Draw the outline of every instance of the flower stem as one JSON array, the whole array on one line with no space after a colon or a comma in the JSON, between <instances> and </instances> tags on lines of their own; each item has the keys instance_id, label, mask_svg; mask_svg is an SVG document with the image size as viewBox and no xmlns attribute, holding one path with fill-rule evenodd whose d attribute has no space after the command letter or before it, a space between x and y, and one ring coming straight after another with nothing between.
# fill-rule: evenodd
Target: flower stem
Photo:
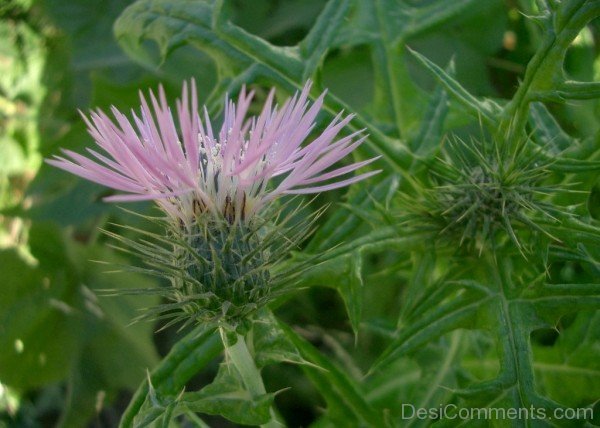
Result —
<instances>
[{"instance_id":1,"label":"flower stem","mask_svg":"<svg viewBox=\"0 0 600 428\"><path fill-rule=\"evenodd\" d=\"M248 349L244 336L237 333L236 342L231 344L226 332L221 328L220 332L224 343L227 355L239 373L245 386L253 397L257 397L266 394L266 390L259 370L256 365ZM267 423L260 426L274 428L284 426L278 419L275 411L272 407L270 410L271 416L271 420Z\"/></svg>"}]
</instances>

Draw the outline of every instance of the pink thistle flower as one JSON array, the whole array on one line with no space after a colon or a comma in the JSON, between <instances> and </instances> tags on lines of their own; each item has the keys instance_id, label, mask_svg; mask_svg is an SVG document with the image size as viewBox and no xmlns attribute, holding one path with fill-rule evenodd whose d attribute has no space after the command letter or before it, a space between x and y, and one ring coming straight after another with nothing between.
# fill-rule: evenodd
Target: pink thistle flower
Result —
<instances>
[{"instance_id":1,"label":"pink thistle flower","mask_svg":"<svg viewBox=\"0 0 600 428\"><path fill-rule=\"evenodd\" d=\"M274 89L270 93L259 116L247 117L254 92L247 93L243 87L236 104L226 97L223 124L215 135L205 107L203 113L204 119L200 118L195 83L192 79L190 90L184 82L181 100L177 101L177 122L168 106L163 88L159 87L158 99L150 92L151 107L141 93L141 117L132 111L132 121L112 106L113 120L100 110L90 113L90 120L82 114L90 134L104 153L88 148L89 157L63 149L65 157L55 156L48 163L86 179L125 193L108 197L106 201L136 201L153 199L172 218L188 223L194 216L207 211L221 214L229 221L249 219L270 201L283 194L301 194L316 193L346 186L374 175L381 171L372 171L353 176L348 174L370 163L376 158L339 167L332 167L360 145L366 137L361 130L336 140L337 135L353 118L339 113L320 135L307 144L303 144L315 127L315 119L322 106L325 92L312 105L308 100L311 82L307 82L302 91L286 101L281 108L274 104ZM274 177L279 177L277 184L269 185Z\"/></svg>"}]
</instances>

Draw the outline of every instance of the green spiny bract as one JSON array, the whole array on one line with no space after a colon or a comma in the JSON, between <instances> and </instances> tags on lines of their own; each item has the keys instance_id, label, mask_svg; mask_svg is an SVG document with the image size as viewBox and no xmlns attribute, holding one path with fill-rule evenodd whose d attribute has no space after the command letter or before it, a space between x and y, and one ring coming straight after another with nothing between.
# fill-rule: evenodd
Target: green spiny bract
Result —
<instances>
[{"instance_id":1,"label":"green spiny bract","mask_svg":"<svg viewBox=\"0 0 600 428\"><path fill-rule=\"evenodd\" d=\"M165 229L165 234L157 234L125 226L118 226L142 235L144 239L133 240L116 233L104 231L123 245L119 249L138 256L147 267L127 266L129 270L139 271L164 278L171 284L163 288L115 291L122 294L159 294L166 302L156 307L147 309L138 319L162 319L169 320L166 325L219 322L232 326L239 325L246 317L278 296L295 284L299 273L309 266L310 261L289 265L285 262L291 252L309 233L321 211L303 217L304 205L294 208L276 207L246 221L232 220L209 212L199 213L189 224L177 223L165 218L149 218Z\"/></svg>"},{"instance_id":2,"label":"green spiny bract","mask_svg":"<svg viewBox=\"0 0 600 428\"><path fill-rule=\"evenodd\" d=\"M214 319L220 316L237 319L242 318L264 302L270 295L270 276L269 269L271 257L271 249L267 246L262 245L261 231L243 223L230 224L226 221L211 216L207 219L200 219L191 226L189 231L178 231L187 244L178 247L174 253L173 264L179 267L185 275L172 278L173 293L176 300L185 304L182 308L185 312L202 320Z\"/></svg>"},{"instance_id":3,"label":"green spiny bract","mask_svg":"<svg viewBox=\"0 0 600 428\"><path fill-rule=\"evenodd\" d=\"M539 219L554 221L562 212L542 199L557 191L556 187L545 184L549 177L550 162L528 138L513 145L513 150L502 150L495 141L476 141L464 142L457 138L451 142L445 158L437 158L428 165L431 184L416 197L404 201L403 206L409 213L409 224L415 227L438 230L440 235L448 237L454 242L465 243L470 247L476 247L481 251L486 247L493 249L507 237L524 256L529 250L519 237L519 233L535 231L555 240L543 227Z\"/></svg>"}]
</instances>

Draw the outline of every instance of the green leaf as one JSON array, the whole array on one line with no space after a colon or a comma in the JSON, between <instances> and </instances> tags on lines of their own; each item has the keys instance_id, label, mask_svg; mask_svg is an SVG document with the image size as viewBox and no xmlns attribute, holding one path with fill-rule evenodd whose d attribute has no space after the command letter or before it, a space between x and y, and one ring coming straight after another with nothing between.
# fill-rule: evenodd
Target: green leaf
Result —
<instances>
[{"instance_id":1,"label":"green leaf","mask_svg":"<svg viewBox=\"0 0 600 428\"><path fill-rule=\"evenodd\" d=\"M436 89L430 100L426 111L421 121L421 127L416 137L411 142L411 149L417 155L426 159L432 156L441 146L443 134L444 123L448 113L448 95L441 83ZM452 61L448 67L448 72L452 73L454 66Z\"/></svg>"},{"instance_id":2,"label":"green leaf","mask_svg":"<svg viewBox=\"0 0 600 428\"><path fill-rule=\"evenodd\" d=\"M148 399L150 391L149 381L160 395L174 395L181 391L189 380L221 353L223 345L219 337L213 329L206 329L202 327L198 327L176 343L168 354L153 371L148 382L144 381L138 388L123 415L119 426L124 428L131 427L141 408Z\"/></svg>"},{"instance_id":3,"label":"green leaf","mask_svg":"<svg viewBox=\"0 0 600 428\"><path fill-rule=\"evenodd\" d=\"M302 80L306 80L314 75L317 68L322 62L325 57L340 26L344 21L349 4L349 0L334 0L328 2L309 33L299 45L300 54L305 64L302 76Z\"/></svg>"},{"instance_id":4,"label":"green leaf","mask_svg":"<svg viewBox=\"0 0 600 428\"><path fill-rule=\"evenodd\" d=\"M362 255L358 250L350 254L346 254L318 264L302 275L301 282L302 286L326 286L337 290L342 298L346 307L353 331L357 334L361 318L363 297L362 296L362 289L363 283L361 270L362 262Z\"/></svg>"},{"instance_id":5,"label":"green leaf","mask_svg":"<svg viewBox=\"0 0 600 428\"><path fill-rule=\"evenodd\" d=\"M562 315L576 310L600 308L599 286L534 284L527 288L519 287L513 281L510 262L505 258L498 267L486 270L485 276L490 279L488 285L494 293L494 299L484 308L480 316L479 326L486 326L494 331L498 347L498 356L500 363L500 370L495 379L482 382L475 382L468 387L455 392L466 400L465 406L490 406L495 402L504 407L538 407L552 411L567 404L555 402L540 394L544 389L544 377L536 377L530 336L534 330L551 327L557 324ZM580 403L583 406L591 403ZM490 277L490 272L496 270ZM591 364L589 359L586 365Z\"/></svg>"},{"instance_id":6,"label":"green leaf","mask_svg":"<svg viewBox=\"0 0 600 428\"><path fill-rule=\"evenodd\" d=\"M93 246L83 253L88 266L83 275L83 280L89 290L85 290L86 296L86 305L91 308L95 305L98 311L91 314L92 322L97 322L99 317L103 321L102 325L97 327L98 336L91 345L93 354L100 355L100 351L110 359L115 359L119 354L118 349L128 349L127 364L123 365L124 361L121 357L119 361L97 363L99 368L105 365L106 375L118 378L112 380L114 386L125 387L135 387L140 381L146 370L153 367L159 360L153 342L154 326L148 323L137 323L131 324L133 319L138 315L140 310L157 305L160 300L154 296L123 296L97 297L93 295L94 291L101 292L112 287L117 287L122 290L135 289L154 286L154 280L142 275L129 272L121 272L107 273L105 263L112 265L119 265L127 262L110 250ZM100 260L104 264L90 263L90 260ZM98 351L93 352L94 346Z\"/></svg>"},{"instance_id":7,"label":"green leaf","mask_svg":"<svg viewBox=\"0 0 600 428\"><path fill-rule=\"evenodd\" d=\"M229 364L221 364L217 376L213 382L198 392L192 392L183 394L180 405L196 412L220 415L238 424L255 425L265 424L271 420L270 408L273 402L274 394L265 394L261 396L253 396L244 387L241 377L233 365Z\"/></svg>"},{"instance_id":8,"label":"green leaf","mask_svg":"<svg viewBox=\"0 0 600 428\"><path fill-rule=\"evenodd\" d=\"M41 164L40 145L42 136L38 124L40 118L46 118L47 114L43 107L48 91L44 83L51 49L49 47L50 37L19 16L26 14L32 6L27 4L12 4L6 4L6 18L0 18L0 94L0 160L0 209L17 205L22 201L24 189ZM0 224L0 242L10 238L10 232L5 224Z\"/></svg>"},{"instance_id":9,"label":"green leaf","mask_svg":"<svg viewBox=\"0 0 600 428\"><path fill-rule=\"evenodd\" d=\"M232 24L219 2L200 2L188 0L173 2L162 0L141 0L128 7L117 20L114 27L117 40L129 55L142 63L151 64L155 62L147 48L142 43L142 37L153 39L158 43L161 56L163 60L171 51L185 42L190 43L202 48L218 63L220 71L230 74L233 70L241 71L255 62L267 68L280 73L290 73L293 69L297 78L301 75L301 64L297 53L293 50L274 46Z\"/></svg>"},{"instance_id":10,"label":"green leaf","mask_svg":"<svg viewBox=\"0 0 600 428\"><path fill-rule=\"evenodd\" d=\"M600 179L599 177L591 190L588 200L587 206L591 216L595 221L600 221Z\"/></svg>"},{"instance_id":11,"label":"green leaf","mask_svg":"<svg viewBox=\"0 0 600 428\"><path fill-rule=\"evenodd\" d=\"M325 252L316 259L312 268L301 274L301 286L324 286L336 289L340 294L346 306L353 330L357 334L359 325L361 321L362 303L363 298L362 259L366 254L384 250L389 251L393 250L408 251L421 243L422 239L426 239L427 234L417 234L405 237L399 237L396 227L390 227L377 230L366 236L361 237ZM296 260L290 263L301 263L308 257L299 253Z\"/></svg>"},{"instance_id":12,"label":"green leaf","mask_svg":"<svg viewBox=\"0 0 600 428\"><path fill-rule=\"evenodd\" d=\"M169 423L173 417L190 412L195 412L222 416L237 424L252 425L259 425L267 423L271 419L270 408L274 398L274 394L265 394L261 396L254 397L244 388L242 380L235 367L230 364L222 363L214 381L197 392L185 392L181 391L177 395L164 393L156 389L149 380L148 393L145 400L133 421L133 428L150 426L150 424L160 422L161 426L170 426Z\"/></svg>"},{"instance_id":13,"label":"green leaf","mask_svg":"<svg viewBox=\"0 0 600 428\"><path fill-rule=\"evenodd\" d=\"M307 363L300 355L299 351L295 346L287 337L279 325L274 315L270 312L266 311L262 311L257 319L253 319L252 332L252 345L255 363L259 369L271 364L279 363L283 362L297 364L305 364Z\"/></svg>"},{"instance_id":14,"label":"green leaf","mask_svg":"<svg viewBox=\"0 0 600 428\"><path fill-rule=\"evenodd\" d=\"M577 143L564 131L543 103L537 102L531 104L531 124L534 133L541 144L549 148L552 153L558 153L568 148L573 144Z\"/></svg>"},{"instance_id":15,"label":"green leaf","mask_svg":"<svg viewBox=\"0 0 600 428\"><path fill-rule=\"evenodd\" d=\"M327 250L332 248L340 242L349 238L359 229L364 220L354 213L348 207L365 211L371 211L375 209L377 205L377 201L388 201L394 197L399 185L399 181L397 177L393 176L387 176L372 186L365 186L361 188L355 188L351 189L346 206L336 210L327 220L325 223L320 225L319 229L315 234L305 250L310 253L315 253Z\"/></svg>"},{"instance_id":16,"label":"green leaf","mask_svg":"<svg viewBox=\"0 0 600 428\"><path fill-rule=\"evenodd\" d=\"M434 340L446 333L459 328L464 328L472 325L479 312L484 310L494 297L482 287L476 284L447 282L441 285L437 290L424 295L419 303L415 305L413 309L405 315L405 319L399 321L399 328L396 337L389 346L379 357L371 369L372 372L393 362L399 358L410 354L429 342Z\"/></svg>"},{"instance_id":17,"label":"green leaf","mask_svg":"<svg viewBox=\"0 0 600 428\"><path fill-rule=\"evenodd\" d=\"M360 387L331 361L320 353L311 345L288 326L280 323L283 331L299 350L303 358L316 366L302 365L303 370L313 383L328 404L328 411L330 418L338 422L354 424L358 421L367 426L385 427L387 424L382 416L365 401L365 396Z\"/></svg>"},{"instance_id":18,"label":"green leaf","mask_svg":"<svg viewBox=\"0 0 600 428\"><path fill-rule=\"evenodd\" d=\"M568 173L585 172L595 172L600 171L600 161L592 161L575 159L559 157L556 161L549 165L549 169L553 171Z\"/></svg>"},{"instance_id":19,"label":"green leaf","mask_svg":"<svg viewBox=\"0 0 600 428\"><path fill-rule=\"evenodd\" d=\"M0 379L10 385L23 391L68 378L70 395L62 416L63 423L73 426L83 426L94 412L98 393L105 392L108 402L119 389L135 387L143 377L145 370L156 364L157 358L152 339L152 325L140 324L127 327L141 306L151 305L157 299L98 299L93 290L97 288L107 288L107 283L119 282L122 287L135 287L148 282L147 278L131 274L113 274L111 279L99 266L89 266L89 257L118 260L109 250L91 247L73 246L55 226L36 223L30 231L30 245L33 258L28 258L14 250L4 250L0 253L5 281L0 299L0 307L3 317L0 341L5 350L0 357Z\"/></svg>"},{"instance_id":20,"label":"green leaf","mask_svg":"<svg viewBox=\"0 0 600 428\"><path fill-rule=\"evenodd\" d=\"M451 388L460 382L461 374L460 366L463 362L469 343L469 332L462 330L456 330L440 339L432 342L425 346L411 358L400 358L390 365L370 375L367 380L367 397L371 403L375 404L389 413L391 419L401 422L402 426L413 427L425 427L431 424L431 420L407 417L407 409L397 403L410 404L417 408L436 408L452 399L453 395Z\"/></svg>"},{"instance_id":21,"label":"green leaf","mask_svg":"<svg viewBox=\"0 0 600 428\"><path fill-rule=\"evenodd\" d=\"M542 385L546 394L551 398L565 405L573 408L586 406L590 403L595 402L600 395L600 363L597 357L597 346L600 341L600 337L598 337L600 317L598 312L584 312L578 314L572 325L562 331L553 346L533 345L534 365L537 382ZM566 389L565 385L570 385Z\"/></svg>"},{"instance_id":22,"label":"green leaf","mask_svg":"<svg viewBox=\"0 0 600 428\"><path fill-rule=\"evenodd\" d=\"M501 109L499 105L490 99L486 99L480 100L471 94L441 68L419 53L413 50L409 49L410 51L425 68L432 73L435 78L445 87L449 94L461 104L466 110L466 111L477 119L482 118L488 125L493 126L498 123L497 117L500 113Z\"/></svg>"},{"instance_id":23,"label":"green leaf","mask_svg":"<svg viewBox=\"0 0 600 428\"><path fill-rule=\"evenodd\" d=\"M468 12L473 13L489 6L473 0L459 0L451 3L443 0L430 1L425 4L418 4L407 2L395 2L391 0L379 0L375 2L367 0L361 0L356 2L352 17L346 24L338 37L337 44L360 43L368 43L381 35L373 29L378 29L377 18L375 6L384 13L380 17L386 21L386 25L390 32L389 39L392 43L412 38L432 32L445 24L455 22L466 16Z\"/></svg>"},{"instance_id":24,"label":"green leaf","mask_svg":"<svg viewBox=\"0 0 600 428\"><path fill-rule=\"evenodd\" d=\"M140 428L148 426L154 423L158 423L154 426L169 426L172 417L175 409L179 403L180 396L173 396L163 395L155 390L149 379L149 389L146 401L142 407L138 415L134 418L133 425L134 428Z\"/></svg>"}]
</instances>

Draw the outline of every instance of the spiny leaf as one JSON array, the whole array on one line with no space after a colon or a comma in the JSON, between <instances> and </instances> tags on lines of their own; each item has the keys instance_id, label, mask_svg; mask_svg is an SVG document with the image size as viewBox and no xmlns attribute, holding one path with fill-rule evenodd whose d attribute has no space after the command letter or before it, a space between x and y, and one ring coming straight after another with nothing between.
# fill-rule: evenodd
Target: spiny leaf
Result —
<instances>
[{"instance_id":1,"label":"spiny leaf","mask_svg":"<svg viewBox=\"0 0 600 428\"><path fill-rule=\"evenodd\" d=\"M482 118L488 125L492 127L498 123L497 117L501 110L499 105L493 101L488 99L483 100L479 100L465 89L454 79L441 68L419 53L409 48L409 51L418 59L420 63L428 69L434 76L446 89L451 96L457 100L460 104L464 106L469 113L476 118Z\"/></svg>"},{"instance_id":2,"label":"spiny leaf","mask_svg":"<svg viewBox=\"0 0 600 428\"><path fill-rule=\"evenodd\" d=\"M566 149L571 145L577 142L572 139L561 127L543 103L535 102L530 105L531 111L531 121L533 132L537 137L538 141L544 145L552 148L552 152L558 153Z\"/></svg>"},{"instance_id":3,"label":"spiny leaf","mask_svg":"<svg viewBox=\"0 0 600 428\"><path fill-rule=\"evenodd\" d=\"M408 355L430 341L450 331L470 326L478 313L494 298L489 292L484 292L479 288L469 288L461 290L455 283L448 282L441 288L446 292L452 291L454 297L445 301L430 302L426 305L421 305L421 310L408 326L401 322L402 327L398 332L398 336L380 356L371 368L372 372L389 364L401 356ZM443 294L437 293L439 297L448 298Z\"/></svg>"},{"instance_id":4,"label":"spiny leaf","mask_svg":"<svg viewBox=\"0 0 600 428\"><path fill-rule=\"evenodd\" d=\"M271 420L270 408L274 398L274 394L265 394L261 396L253 396L244 388L242 380L236 369L230 364L222 363L215 379L212 383L197 392L189 392L182 395L179 406L196 412L220 415L238 424L253 425L265 424Z\"/></svg>"},{"instance_id":5,"label":"spiny leaf","mask_svg":"<svg viewBox=\"0 0 600 428\"><path fill-rule=\"evenodd\" d=\"M321 224L318 230L312 238L306 248L307 252L314 253L327 250L333 247L343 239L348 239L348 237L362 222L360 218L343 209L335 211L327 220L324 224ZM348 200L347 205L370 211L374 206L376 201L380 201L394 195L399 185L397 176L389 176L371 186L357 189L356 193L351 193Z\"/></svg>"},{"instance_id":6,"label":"spiny leaf","mask_svg":"<svg viewBox=\"0 0 600 428\"><path fill-rule=\"evenodd\" d=\"M416 155L427 158L431 156L436 149L439 149L442 139L442 132L445 120L448 113L448 95L443 86L439 84L430 100L429 104L421 122L421 127L416 137L411 142L411 147ZM452 73L453 67L453 62L450 62L448 73Z\"/></svg>"},{"instance_id":7,"label":"spiny leaf","mask_svg":"<svg viewBox=\"0 0 600 428\"><path fill-rule=\"evenodd\" d=\"M284 333L274 315L270 312L265 310L260 313L253 321L252 332L252 343L254 351L254 359L259 369L263 367L271 364L284 362L296 364L309 364L300 354L296 347Z\"/></svg>"},{"instance_id":8,"label":"spiny leaf","mask_svg":"<svg viewBox=\"0 0 600 428\"><path fill-rule=\"evenodd\" d=\"M322 355L311 345L285 324L279 324L286 335L297 348L305 359L319 368L303 365L303 370L315 385L326 401L332 413L346 412L346 421L349 413L355 421L359 421L367 426L388 427L384 418L365 401L364 396L358 385L328 359Z\"/></svg>"},{"instance_id":9,"label":"spiny leaf","mask_svg":"<svg viewBox=\"0 0 600 428\"><path fill-rule=\"evenodd\" d=\"M198 327L176 343L168 354L154 370L149 379L156 393L163 395L172 395L181 391L191 377L200 371L216 357L222 351L222 343L213 330L207 330L203 327ZM150 391L150 385L148 381L144 381L135 393L120 421L120 428L131 428L134 418L138 415Z\"/></svg>"},{"instance_id":10,"label":"spiny leaf","mask_svg":"<svg viewBox=\"0 0 600 428\"><path fill-rule=\"evenodd\" d=\"M349 0L334 0L328 2L309 33L299 45L300 54L304 60L304 70L302 76L302 80L306 80L311 77L326 55L334 38L337 34L338 28L344 21L349 4Z\"/></svg>"}]
</instances>

